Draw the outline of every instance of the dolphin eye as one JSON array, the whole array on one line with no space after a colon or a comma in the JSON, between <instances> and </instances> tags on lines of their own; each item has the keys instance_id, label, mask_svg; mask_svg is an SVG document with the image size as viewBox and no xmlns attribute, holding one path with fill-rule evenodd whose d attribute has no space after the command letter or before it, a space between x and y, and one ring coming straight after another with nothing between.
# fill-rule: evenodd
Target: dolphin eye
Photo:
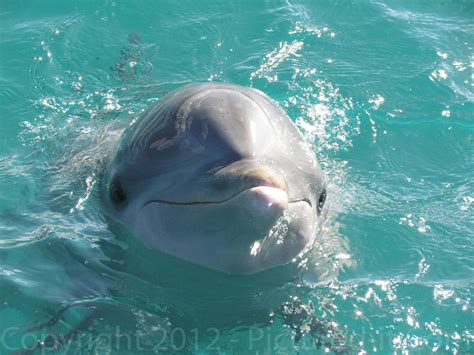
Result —
<instances>
[{"instance_id":1,"label":"dolphin eye","mask_svg":"<svg viewBox=\"0 0 474 355\"><path fill-rule=\"evenodd\" d=\"M323 208L326 199L327 193L325 189L321 192L321 193L319 197L318 204L318 213L320 213Z\"/></svg>"},{"instance_id":2,"label":"dolphin eye","mask_svg":"<svg viewBox=\"0 0 474 355\"><path fill-rule=\"evenodd\" d=\"M120 183L116 180L115 180L111 183L110 188L110 197L112 201L116 204L123 204L127 199L127 195Z\"/></svg>"}]
</instances>

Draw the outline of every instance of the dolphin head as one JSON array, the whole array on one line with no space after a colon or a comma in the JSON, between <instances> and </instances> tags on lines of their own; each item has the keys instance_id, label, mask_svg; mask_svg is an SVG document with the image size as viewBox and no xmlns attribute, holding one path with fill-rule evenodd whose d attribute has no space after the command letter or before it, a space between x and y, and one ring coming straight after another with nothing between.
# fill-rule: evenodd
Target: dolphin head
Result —
<instances>
[{"instance_id":1,"label":"dolphin head","mask_svg":"<svg viewBox=\"0 0 474 355\"><path fill-rule=\"evenodd\" d=\"M135 236L154 249L211 269L236 274L253 273L288 263L313 243L316 237L318 222L321 218L326 192L325 178L312 152L288 117L276 103L260 91L233 85L208 83L187 85L166 95L124 132L119 147L106 172L102 190L103 199L110 216L123 224Z\"/></svg>"}]
</instances>

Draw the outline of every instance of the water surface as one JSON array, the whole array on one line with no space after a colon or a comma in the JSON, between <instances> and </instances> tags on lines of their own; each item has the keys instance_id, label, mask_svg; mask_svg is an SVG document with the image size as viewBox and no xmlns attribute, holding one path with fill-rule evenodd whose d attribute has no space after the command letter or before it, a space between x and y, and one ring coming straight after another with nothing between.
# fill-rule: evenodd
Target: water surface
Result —
<instances>
[{"instance_id":1,"label":"water surface","mask_svg":"<svg viewBox=\"0 0 474 355\"><path fill-rule=\"evenodd\" d=\"M47 333L65 335L71 329L80 329L80 336L67 341L61 351L70 349L106 351L219 352L231 354L260 352L305 353L337 349L341 338L350 352L421 352L464 353L473 350L474 322L472 304L474 276L473 209L473 113L474 7L471 1L394 1L213 1L107 2L3 1L0 6L0 102L2 107L0 133L0 323L2 354L46 338ZM274 306L261 309L265 323L252 316L239 325L204 326L199 311L225 319L226 307L201 298L233 285L234 280L197 283L198 272L187 274L176 264L176 279L164 277L151 255L138 244L115 237L101 213L97 193L100 176L101 139L113 124L129 125L149 105L177 86L196 81L230 82L263 90L283 106L312 146L329 178L329 216L311 257L302 265L299 280L262 291L264 297L288 297L313 307L308 318L290 323ZM298 335L313 318L322 322L317 333ZM60 321L41 329L30 329L55 318L61 310ZM108 336L118 331L131 337L116 341ZM227 308L246 308L230 299ZM187 295L173 290L177 283L184 287ZM99 310L92 319L87 319L89 309ZM170 325L167 319L178 314L178 321Z\"/></svg>"}]
</instances>

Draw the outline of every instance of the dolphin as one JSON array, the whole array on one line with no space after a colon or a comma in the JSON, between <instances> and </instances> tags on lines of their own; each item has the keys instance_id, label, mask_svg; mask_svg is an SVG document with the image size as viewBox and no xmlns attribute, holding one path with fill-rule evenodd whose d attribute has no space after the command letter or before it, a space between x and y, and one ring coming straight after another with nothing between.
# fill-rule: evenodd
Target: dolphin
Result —
<instances>
[{"instance_id":1,"label":"dolphin","mask_svg":"<svg viewBox=\"0 0 474 355\"><path fill-rule=\"evenodd\" d=\"M276 102L259 90L223 83L198 83L184 86L169 93L155 103L139 118L125 130L105 170L100 189L100 194L106 216L124 226L129 233L151 248L185 261L229 274L251 274L290 263L308 250L315 241L324 214L323 209L326 196L326 179L311 149L285 112Z\"/></svg>"}]
</instances>

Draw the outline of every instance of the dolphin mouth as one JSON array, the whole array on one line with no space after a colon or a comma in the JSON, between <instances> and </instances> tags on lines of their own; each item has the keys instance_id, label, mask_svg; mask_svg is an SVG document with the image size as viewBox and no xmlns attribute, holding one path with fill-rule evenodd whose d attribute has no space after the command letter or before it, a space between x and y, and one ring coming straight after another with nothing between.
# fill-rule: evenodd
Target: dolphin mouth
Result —
<instances>
[{"instance_id":1,"label":"dolphin mouth","mask_svg":"<svg viewBox=\"0 0 474 355\"><path fill-rule=\"evenodd\" d=\"M242 190L231 196L220 200L208 201L176 201L159 199L155 199L147 201L144 206L155 203L161 203L161 204L189 206L198 205L214 205L223 204L229 202L234 199L246 193L249 193L250 191L262 188L274 190L278 193L282 193L287 194L286 190L276 187L270 187L263 185L261 186L256 186ZM306 203L312 208L312 204L309 198L300 198L288 199L287 202L289 204L297 203L301 202Z\"/></svg>"}]
</instances>

